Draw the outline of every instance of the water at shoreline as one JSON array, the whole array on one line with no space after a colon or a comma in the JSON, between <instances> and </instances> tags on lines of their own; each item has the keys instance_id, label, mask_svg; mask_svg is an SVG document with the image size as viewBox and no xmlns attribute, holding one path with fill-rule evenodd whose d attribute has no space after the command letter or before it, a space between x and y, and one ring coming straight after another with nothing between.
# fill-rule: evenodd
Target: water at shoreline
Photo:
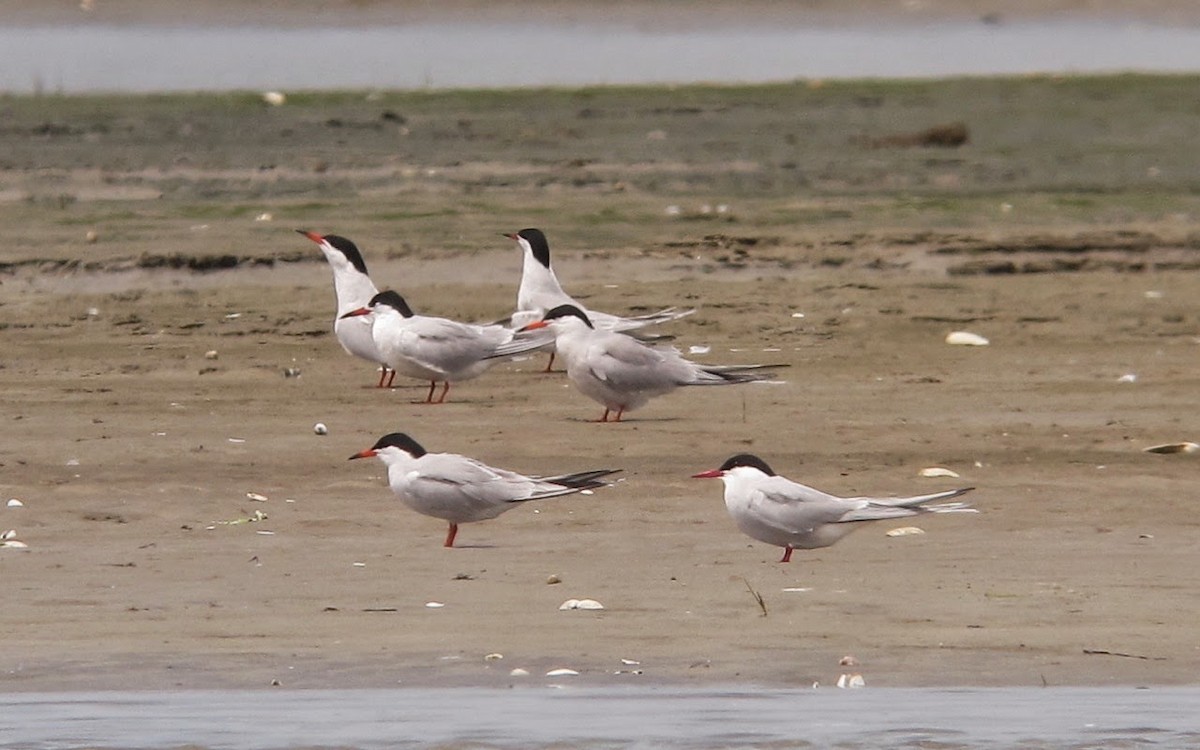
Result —
<instances>
[{"instance_id":1,"label":"water at shoreline","mask_svg":"<svg viewBox=\"0 0 1200 750\"><path fill-rule=\"evenodd\" d=\"M45 26L0 28L0 91L12 93L140 92L352 88L423 89L690 83L746 83L815 78L927 77L1033 73L1200 72L1200 28L1125 23L1064 21L997 24L955 22L912 26L766 27L696 28L675 32L621 26L502 24L425 24L357 29L337 28Z\"/></svg>"},{"instance_id":2,"label":"water at shoreline","mask_svg":"<svg viewBox=\"0 0 1200 750\"><path fill-rule=\"evenodd\" d=\"M461 688L366 690L43 693L0 695L0 749L25 750L109 747L150 750L184 745L225 750L335 746L367 750L429 746L610 748L614 747L709 748L763 745L848 748L905 747L1003 748L1196 747L1200 742L1194 711L1200 700L1200 688L1068 688L796 690L752 688L594 688L566 686L506 689Z\"/></svg>"}]
</instances>

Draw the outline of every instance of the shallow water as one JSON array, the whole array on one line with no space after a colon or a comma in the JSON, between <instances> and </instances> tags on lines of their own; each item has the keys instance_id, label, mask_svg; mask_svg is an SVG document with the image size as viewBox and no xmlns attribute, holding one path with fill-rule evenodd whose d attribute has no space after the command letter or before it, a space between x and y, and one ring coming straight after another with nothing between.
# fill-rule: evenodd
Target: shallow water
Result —
<instances>
[{"instance_id":1,"label":"shallow water","mask_svg":"<svg viewBox=\"0 0 1200 750\"><path fill-rule=\"evenodd\" d=\"M578 688L564 686L500 690L465 688L368 690L40 693L0 695L0 749L41 750L91 747L152 749L188 746L226 750L326 747L374 749L419 747L528 748L550 747L613 748L837 747L842 748L1200 748L1200 688L1131 688L782 690L751 688Z\"/></svg>"},{"instance_id":2,"label":"shallow water","mask_svg":"<svg viewBox=\"0 0 1200 750\"><path fill-rule=\"evenodd\" d=\"M1049 72L1200 72L1200 27L1173 27L1127 23L1066 21L991 25L980 23L780 28L750 25L674 32L617 25L426 24L358 29L334 28L45 26L0 28L0 92L147 92L152 91L371 88L402 89L698 82L742 83L815 78L912 77Z\"/></svg>"}]
</instances>

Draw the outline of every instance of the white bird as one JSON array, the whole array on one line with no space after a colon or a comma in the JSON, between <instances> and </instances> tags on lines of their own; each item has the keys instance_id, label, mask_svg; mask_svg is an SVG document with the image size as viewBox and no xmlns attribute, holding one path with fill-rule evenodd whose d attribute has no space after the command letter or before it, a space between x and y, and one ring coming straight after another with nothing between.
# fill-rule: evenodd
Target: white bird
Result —
<instances>
[{"instance_id":1,"label":"white bird","mask_svg":"<svg viewBox=\"0 0 1200 750\"><path fill-rule=\"evenodd\" d=\"M452 547L460 524L492 519L524 502L556 497L607 486L604 478L620 471L604 469L547 477L535 477L489 466L471 458L451 453L429 453L406 433L392 433L382 437L370 448L353 455L349 459L377 457L386 465L390 488L406 506L419 513L448 521L450 527L443 546Z\"/></svg>"},{"instance_id":2,"label":"white bird","mask_svg":"<svg viewBox=\"0 0 1200 750\"><path fill-rule=\"evenodd\" d=\"M860 522L906 517L924 513L977 512L964 503L958 502L930 505L926 503L957 497L975 488L970 487L917 496L896 498L856 497L843 498L794 482L776 474L762 459L750 454L739 454L728 459L717 469L695 474L694 478L721 478L724 485L724 499L727 510L740 530L751 538L785 549L781 562L790 562L792 549L812 549L830 546L857 528Z\"/></svg>"},{"instance_id":3,"label":"white bird","mask_svg":"<svg viewBox=\"0 0 1200 750\"><path fill-rule=\"evenodd\" d=\"M522 275L517 297L517 311L511 318L513 328L517 328L540 319L547 311L564 304L572 305L584 311L597 329L619 331L627 331L667 322L691 315L696 310L671 307L643 315L624 317L589 309L564 291L552 269L548 242L543 232L535 228L528 228L516 233L503 235L517 242L523 252ZM556 353L552 350L546 372L550 371Z\"/></svg>"},{"instance_id":4,"label":"white bird","mask_svg":"<svg viewBox=\"0 0 1200 750\"><path fill-rule=\"evenodd\" d=\"M500 325L477 325L436 317L415 314L400 294L393 291L384 291L375 295L367 305L347 312L342 318L370 316L373 320L371 331L374 343L384 363L395 371L408 377L431 381L426 403L443 403L452 382L470 379L479 376L496 362L501 346L508 356L543 347L547 338L522 336ZM439 399L433 402L433 394L438 381L444 384Z\"/></svg>"},{"instance_id":5,"label":"white bird","mask_svg":"<svg viewBox=\"0 0 1200 750\"><path fill-rule=\"evenodd\" d=\"M378 387L390 386L395 374L384 362L373 340L371 320L357 317L345 317L346 313L366 306L379 291L368 275L365 263L357 246L350 240L337 235L322 235L306 230L295 230L319 245L332 270L336 300L336 311L334 321L334 332L339 342L347 353L378 364L382 365Z\"/></svg>"},{"instance_id":6,"label":"white bird","mask_svg":"<svg viewBox=\"0 0 1200 750\"><path fill-rule=\"evenodd\" d=\"M650 347L622 333L596 329L585 312L573 305L562 305L549 310L542 320L531 323L521 330L526 331L548 327L554 332L556 349L566 362L567 376L579 391L606 407L600 422L607 422L610 413L615 412L615 421L621 421L624 412L640 408L652 398L672 391L681 386L730 385L770 379L771 374L749 371L782 365L702 365L683 358L676 349L668 347Z\"/></svg>"}]
</instances>

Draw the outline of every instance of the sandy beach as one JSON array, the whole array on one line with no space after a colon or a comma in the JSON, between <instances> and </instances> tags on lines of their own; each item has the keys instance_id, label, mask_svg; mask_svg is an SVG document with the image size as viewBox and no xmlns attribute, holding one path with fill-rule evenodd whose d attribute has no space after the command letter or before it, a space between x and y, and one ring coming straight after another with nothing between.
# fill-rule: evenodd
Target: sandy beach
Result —
<instances>
[{"instance_id":1,"label":"sandy beach","mask_svg":"<svg viewBox=\"0 0 1200 750\"><path fill-rule=\"evenodd\" d=\"M1119 77L704 88L390 94L308 94L268 108L253 94L169 97L6 97L0 187L3 422L2 472L0 526L28 547L0 549L5 594L0 683L6 691L122 688L503 685L565 667L594 682L829 684L851 670L877 686L1194 684L1200 655L1192 614L1200 581L1195 503L1198 454L1147 454L1153 444L1199 440L1200 263L1193 176L1197 122L1184 106L1195 78ZM332 336L333 296L327 264L296 228L343 234L359 243L377 285L399 289L418 310L476 322L506 316L514 305L521 255L503 234L531 225L547 231L562 283L597 309L621 313L685 304L698 312L662 330L695 359L716 363L780 362L782 382L676 392L612 425L539 356L505 364L452 390L449 404L421 406L425 383L377 390L373 368L344 354ZM724 511L719 483L688 478L738 452L756 452L786 476L837 494L909 494L970 485L977 513L868 525L835 546L778 563L779 551L740 535ZM390 495L381 463L345 459L398 429L427 446L532 474L619 467L621 480L595 494L545 501L460 530L460 548L442 549L444 523L406 510ZM921 142L925 129L963 120L971 136L956 149ZM986 336L988 347L947 346L956 329ZM569 598L600 600L603 611L559 611ZM959 478L920 477L925 467L947 467ZM910 524L927 533L890 538L885 531Z\"/></svg>"}]
</instances>

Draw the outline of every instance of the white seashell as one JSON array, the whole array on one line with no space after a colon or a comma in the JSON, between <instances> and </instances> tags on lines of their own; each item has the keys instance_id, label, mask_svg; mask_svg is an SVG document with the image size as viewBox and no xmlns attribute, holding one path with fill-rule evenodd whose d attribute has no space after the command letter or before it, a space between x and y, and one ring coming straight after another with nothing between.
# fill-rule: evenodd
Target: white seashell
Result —
<instances>
[{"instance_id":1,"label":"white seashell","mask_svg":"<svg viewBox=\"0 0 1200 750\"><path fill-rule=\"evenodd\" d=\"M257 530L255 533L259 535L275 535L275 532L267 530Z\"/></svg>"},{"instance_id":2,"label":"white seashell","mask_svg":"<svg viewBox=\"0 0 1200 750\"><path fill-rule=\"evenodd\" d=\"M802 312L796 312L791 314L791 318L801 319L805 318L805 314Z\"/></svg>"},{"instance_id":3,"label":"white seashell","mask_svg":"<svg viewBox=\"0 0 1200 750\"><path fill-rule=\"evenodd\" d=\"M229 313L223 317L228 320L232 320L237 319L241 317L241 313Z\"/></svg>"},{"instance_id":4,"label":"white seashell","mask_svg":"<svg viewBox=\"0 0 1200 750\"><path fill-rule=\"evenodd\" d=\"M265 496L258 493L252 492L247 492L246 497L250 500L258 502L267 502L269 499Z\"/></svg>"},{"instance_id":5,"label":"white seashell","mask_svg":"<svg viewBox=\"0 0 1200 750\"><path fill-rule=\"evenodd\" d=\"M813 591L812 587L789 587L781 589L784 592L804 592Z\"/></svg>"},{"instance_id":6,"label":"white seashell","mask_svg":"<svg viewBox=\"0 0 1200 750\"><path fill-rule=\"evenodd\" d=\"M1200 444L1189 442L1180 442L1157 445L1145 448L1144 452L1167 454L1181 453L1190 454L1200 451Z\"/></svg>"},{"instance_id":7,"label":"white seashell","mask_svg":"<svg viewBox=\"0 0 1200 750\"><path fill-rule=\"evenodd\" d=\"M923 477L949 477L956 478L960 476L959 474L951 470L941 467L928 467L920 470L919 475Z\"/></svg>"},{"instance_id":8,"label":"white seashell","mask_svg":"<svg viewBox=\"0 0 1200 750\"><path fill-rule=\"evenodd\" d=\"M501 660L504 658L502 654L498 653L490 653L484 656L486 661L496 661Z\"/></svg>"},{"instance_id":9,"label":"white seashell","mask_svg":"<svg viewBox=\"0 0 1200 750\"><path fill-rule=\"evenodd\" d=\"M353 562L352 565L354 567L366 567L366 563L362 562Z\"/></svg>"},{"instance_id":10,"label":"white seashell","mask_svg":"<svg viewBox=\"0 0 1200 750\"><path fill-rule=\"evenodd\" d=\"M522 668L515 668L510 671L509 675L515 677L522 677L529 676L530 673L526 670Z\"/></svg>"},{"instance_id":11,"label":"white seashell","mask_svg":"<svg viewBox=\"0 0 1200 750\"><path fill-rule=\"evenodd\" d=\"M234 438L232 437L227 439L228 442L238 444L247 442L246 440L241 438Z\"/></svg>"},{"instance_id":12,"label":"white seashell","mask_svg":"<svg viewBox=\"0 0 1200 750\"><path fill-rule=\"evenodd\" d=\"M559 668L547 672L546 676L550 677L565 676L575 676L579 674L579 672L575 670L566 668Z\"/></svg>"},{"instance_id":13,"label":"white seashell","mask_svg":"<svg viewBox=\"0 0 1200 750\"><path fill-rule=\"evenodd\" d=\"M269 222L273 220L273 214L264 212L266 213L261 213L255 217L255 222Z\"/></svg>"},{"instance_id":14,"label":"white seashell","mask_svg":"<svg viewBox=\"0 0 1200 750\"><path fill-rule=\"evenodd\" d=\"M945 342L950 345L971 346L986 346L990 344L989 340L977 334L964 331L956 331L947 335Z\"/></svg>"},{"instance_id":15,"label":"white seashell","mask_svg":"<svg viewBox=\"0 0 1200 750\"><path fill-rule=\"evenodd\" d=\"M1143 293L1146 299L1161 299L1164 297L1164 293L1161 291L1153 290L1149 290Z\"/></svg>"},{"instance_id":16,"label":"white seashell","mask_svg":"<svg viewBox=\"0 0 1200 750\"><path fill-rule=\"evenodd\" d=\"M313 427L314 434L319 435L324 435L328 434L328 428L324 423L318 422Z\"/></svg>"},{"instance_id":17,"label":"white seashell","mask_svg":"<svg viewBox=\"0 0 1200 750\"><path fill-rule=\"evenodd\" d=\"M29 547L25 543L17 540L9 540L5 541L0 541L0 548L5 548L26 549Z\"/></svg>"},{"instance_id":18,"label":"white seashell","mask_svg":"<svg viewBox=\"0 0 1200 750\"><path fill-rule=\"evenodd\" d=\"M95 307L90 307L86 310L88 318L94 318L99 316L100 312L99 308Z\"/></svg>"},{"instance_id":19,"label":"white seashell","mask_svg":"<svg viewBox=\"0 0 1200 750\"><path fill-rule=\"evenodd\" d=\"M546 580L546 584L551 585L561 583L562 579L556 574L550 574Z\"/></svg>"},{"instance_id":20,"label":"white seashell","mask_svg":"<svg viewBox=\"0 0 1200 750\"><path fill-rule=\"evenodd\" d=\"M20 507L24 507L24 504L21 500L14 498L7 500L7 507L12 508Z\"/></svg>"},{"instance_id":21,"label":"white seashell","mask_svg":"<svg viewBox=\"0 0 1200 750\"><path fill-rule=\"evenodd\" d=\"M559 606L560 611L569 610L600 610L605 609L603 605L597 601L592 599L569 599Z\"/></svg>"},{"instance_id":22,"label":"white seashell","mask_svg":"<svg viewBox=\"0 0 1200 750\"><path fill-rule=\"evenodd\" d=\"M890 537L896 537L912 535L920 535L925 533L923 530L917 527L910 526L892 529L886 532L886 535Z\"/></svg>"},{"instance_id":23,"label":"white seashell","mask_svg":"<svg viewBox=\"0 0 1200 750\"><path fill-rule=\"evenodd\" d=\"M861 674L841 674L837 682L837 688L860 688L865 687L865 681Z\"/></svg>"},{"instance_id":24,"label":"white seashell","mask_svg":"<svg viewBox=\"0 0 1200 750\"><path fill-rule=\"evenodd\" d=\"M859 662L854 656L850 655L846 655L840 659L839 664L841 666L858 666Z\"/></svg>"},{"instance_id":25,"label":"white seashell","mask_svg":"<svg viewBox=\"0 0 1200 750\"><path fill-rule=\"evenodd\" d=\"M637 666L641 664L640 661L622 658L620 661L623 665L632 666Z\"/></svg>"},{"instance_id":26,"label":"white seashell","mask_svg":"<svg viewBox=\"0 0 1200 750\"><path fill-rule=\"evenodd\" d=\"M75 458L71 458L66 462L66 466L79 466L80 464L79 460Z\"/></svg>"},{"instance_id":27,"label":"white seashell","mask_svg":"<svg viewBox=\"0 0 1200 750\"><path fill-rule=\"evenodd\" d=\"M707 354L711 352L711 346L705 345L693 345L689 347L689 354Z\"/></svg>"},{"instance_id":28,"label":"white seashell","mask_svg":"<svg viewBox=\"0 0 1200 750\"><path fill-rule=\"evenodd\" d=\"M219 355L218 350L207 350L204 355L205 359L214 360L218 359Z\"/></svg>"},{"instance_id":29,"label":"white seashell","mask_svg":"<svg viewBox=\"0 0 1200 750\"><path fill-rule=\"evenodd\" d=\"M1118 383L1133 383L1137 381L1138 376L1134 373L1126 373L1119 377L1117 380Z\"/></svg>"},{"instance_id":30,"label":"white seashell","mask_svg":"<svg viewBox=\"0 0 1200 750\"><path fill-rule=\"evenodd\" d=\"M430 601L425 604L425 607L432 609L442 608L446 605L444 603L435 601Z\"/></svg>"},{"instance_id":31,"label":"white seashell","mask_svg":"<svg viewBox=\"0 0 1200 750\"><path fill-rule=\"evenodd\" d=\"M286 102L286 96L284 93L277 91L267 91L262 94L262 100L267 104L271 106L283 106Z\"/></svg>"}]
</instances>

